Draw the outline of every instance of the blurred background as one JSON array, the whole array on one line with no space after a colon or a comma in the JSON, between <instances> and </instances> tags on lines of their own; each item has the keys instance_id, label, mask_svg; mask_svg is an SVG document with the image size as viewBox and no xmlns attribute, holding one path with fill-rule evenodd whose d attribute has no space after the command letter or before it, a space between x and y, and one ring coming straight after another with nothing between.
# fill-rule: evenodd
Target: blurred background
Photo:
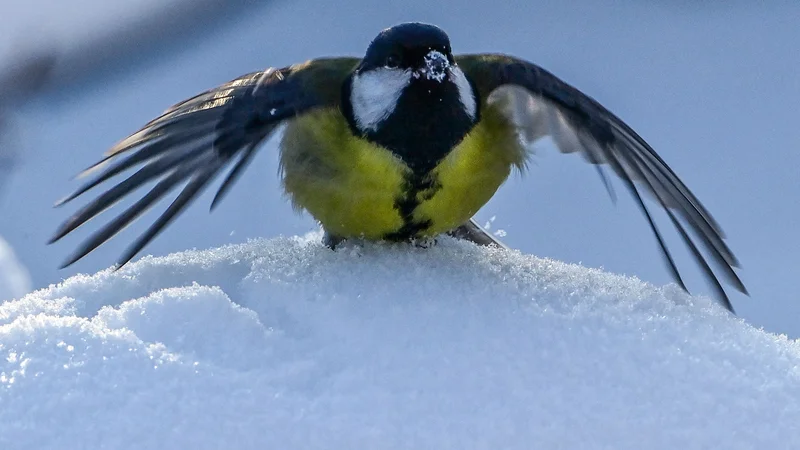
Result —
<instances>
[{"instance_id":1,"label":"blurred background","mask_svg":"<svg viewBox=\"0 0 800 450\"><path fill-rule=\"evenodd\" d=\"M741 273L752 298L732 293L733 305L744 320L766 330L800 338L800 299L795 284L800 278L798 223L800 144L798 105L800 101L800 3L793 1L752 2L746 1L615 0L469 2L417 0L332 2L319 0L296 1L144 0L122 2L34 0L2 3L4 23L0 33L0 239L0 256L13 252L29 274L17 273L15 292L43 287L79 272L92 273L109 266L156 214L155 210L77 264L58 271L62 259L99 224L93 222L53 246L44 245L56 226L82 203L54 210L50 205L78 185L70 177L97 160L104 150L174 103L247 72L299 62L323 55L361 55L378 30L405 20L436 23L449 33L455 52L507 52L536 62L590 95L624 119L648 141L706 205L722 225L743 265ZM524 252L630 275L659 285L671 282L646 221L619 182L617 205L612 204L594 170L578 157L560 155L544 142L526 176L511 179L477 217L505 233L504 242ZM213 215L208 215L209 192L144 251L156 255L193 248L206 248L256 237L303 234L317 227L310 217L295 214L278 188L276 140L268 142L237 186ZM691 291L700 295L711 292L663 214L658 216Z\"/></svg>"}]
</instances>

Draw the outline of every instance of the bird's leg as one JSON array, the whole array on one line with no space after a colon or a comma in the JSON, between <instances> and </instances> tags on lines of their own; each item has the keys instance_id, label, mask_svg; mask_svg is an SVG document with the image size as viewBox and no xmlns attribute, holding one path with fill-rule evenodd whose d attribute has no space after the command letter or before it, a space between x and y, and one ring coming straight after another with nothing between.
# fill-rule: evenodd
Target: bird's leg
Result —
<instances>
[{"instance_id":1,"label":"bird's leg","mask_svg":"<svg viewBox=\"0 0 800 450\"><path fill-rule=\"evenodd\" d=\"M331 250L335 250L338 245L342 243L345 239L341 236L335 235L327 231L325 231L322 239L322 243L326 246L330 248Z\"/></svg>"}]
</instances>

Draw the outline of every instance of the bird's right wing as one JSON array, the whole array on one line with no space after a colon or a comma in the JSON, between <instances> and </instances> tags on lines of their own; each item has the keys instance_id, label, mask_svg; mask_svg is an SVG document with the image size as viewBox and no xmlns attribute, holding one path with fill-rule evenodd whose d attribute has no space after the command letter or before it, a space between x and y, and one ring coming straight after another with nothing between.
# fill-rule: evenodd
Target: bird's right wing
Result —
<instances>
[{"instance_id":1,"label":"bird's right wing","mask_svg":"<svg viewBox=\"0 0 800 450\"><path fill-rule=\"evenodd\" d=\"M559 150L564 153L579 152L589 162L596 166L609 193L615 195L601 165L609 166L622 180L646 217L674 279L682 288L686 288L668 248L654 220L642 199L642 194L649 194L664 210L704 274L716 291L716 296L727 309L733 310L729 299L712 266L716 266L721 278L743 293L748 292L735 270L739 262L725 242L721 227L701 203L650 145L622 120L592 98L533 63L509 56L496 54L458 55L457 63L474 84L483 105L500 100L504 111L515 124L524 139L531 142L545 136L551 136Z\"/></svg>"},{"instance_id":2,"label":"bird's right wing","mask_svg":"<svg viewBox=\"0 0 800 450\"><path fill-rule=\"evenodd\" d=\"M299 65L250 73L175 105L109 150L101 161L84 171L82 176L101 171L56 205L69 202L93 188L130 169L138 167L137 171L101 194L74 214L59 227L50 242L55 242L68 234L146 183L157 182L143 197L89 237L67 260L62 267L72 264L108 240L136 219L163 196L182 185L182 190L166 210L126 251L118 261L119 267L129 261L198 196L213 178L226 168L232 166L212 202L212 208L221 200L252 159L261 142L270 136L284 121L318 108L335 108L339 106L343 82L359 62L358 58L331 58L312 60Z\"/></svg>"}]
</instances>

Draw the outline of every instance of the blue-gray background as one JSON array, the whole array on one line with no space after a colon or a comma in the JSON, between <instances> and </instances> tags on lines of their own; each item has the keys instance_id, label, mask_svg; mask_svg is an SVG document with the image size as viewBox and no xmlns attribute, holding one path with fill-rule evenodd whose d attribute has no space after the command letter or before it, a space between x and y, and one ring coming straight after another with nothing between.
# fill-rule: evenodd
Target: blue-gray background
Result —
<instances>
[{"instance_id":1,"label":"blue-gray background","mask_svg":"<svg viewBox=\"0 0 800 450\"><path fill-rule=\"evenodd\" d=\"M37 288L79 272L94 272L111 264L155 211L70 269L58 271L59 262L98 224L93 223L56 245L43 244L54 229L76 206L54 210L49 205L76 186L70 177L96 160L101 152L173 103L246 72L270 66L281 66L324 55L360 55L379 29L413 19L437 24L449 32L455 52L506 52L534 61L586 92L618 114L651 143L720 221L743 264L742 275L753 297L733 296L734 305L745 321L800 338L800 303L795 285L800 269L797 259L800 243L795 232L798 220L800 130L797 126L800 97L800 3L793 1L752 2L742 1L575 1L433 2L426 0L391 2L281 1L255 10L234 25L214 30L207 39L113 79L81 87L69 95L41 96L14 115L13 140L21 150L22 162L0 195L0 231L30 271ZM478 215L482 223L495 215L493 228L506 230L505 242L521 251L632 275L660 285L670 282L648 225L619 183L619 203L613 207L592 167L573 156L562 156L545 144L525 178L514 177ZM311 218L294 214L278 189L275 141L268 143L243 179L213 216L207 213L208 194L145 250L157 254L243 241L250 237L300 234L316 228ZM118 10L95 0L80 0L72 8L48 9L46 0L38 0L38 6L6 4L3 15L16 18L3 33L0 57L29 42L31 22L36 24L36 40L46 42L49 30L59 42L84 39L96 26L108 27L159 1L128 2ZM688 253L670 231L680 266L694 292L709 293ZM670 228L663 215L658 215L665 230Z\"/></svg>"}]
</instances>

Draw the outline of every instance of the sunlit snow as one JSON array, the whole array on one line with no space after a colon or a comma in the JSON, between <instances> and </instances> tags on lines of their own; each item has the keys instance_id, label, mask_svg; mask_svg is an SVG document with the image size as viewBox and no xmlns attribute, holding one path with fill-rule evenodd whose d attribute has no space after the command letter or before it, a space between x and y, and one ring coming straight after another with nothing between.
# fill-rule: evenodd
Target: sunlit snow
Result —
<instances>
[{"instance_id":1,"label":"sunlit snow","mask_svg":"<svg viewBox=\"0 0 800 450\"><path fill-rule=\"evenodd\" d=\"M591 449L800 449L800 348L799 343L754 329L705 298L690 298L674 287L657 288L637 280L505 250L480 248L445 238L428 250L401 245L349 244L334 252L319 244L319 234L303 238L283 238L144 259L118 270L74 277L0 306L0 448L119 448L343 449L354 448L517 449L548 448Z\"/></svg>"}]
</instances>

